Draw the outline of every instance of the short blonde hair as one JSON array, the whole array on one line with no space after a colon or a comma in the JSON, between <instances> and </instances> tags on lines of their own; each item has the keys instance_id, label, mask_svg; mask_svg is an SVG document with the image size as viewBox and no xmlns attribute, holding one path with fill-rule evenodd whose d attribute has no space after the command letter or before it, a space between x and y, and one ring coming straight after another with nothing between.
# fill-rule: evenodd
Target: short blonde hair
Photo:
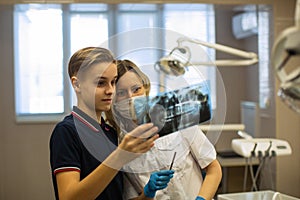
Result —
<instances>
[{"instance_id":1,"label":"short blonde hair","mask_svg":"<svg viewBox=\"0 0 300 200\"><path fill-rule=\"evenodd\" d=\"M107 49L99 47L87 47L79 50L75 52L72 56L69 61L68 68L68 73L70 78L74 77L72 76L77 76L78 72L83 72L87 69L92 65L98 63L109 63L113 62L115 63L116 61L112 52Z\"/></svg>"}]
</instances>

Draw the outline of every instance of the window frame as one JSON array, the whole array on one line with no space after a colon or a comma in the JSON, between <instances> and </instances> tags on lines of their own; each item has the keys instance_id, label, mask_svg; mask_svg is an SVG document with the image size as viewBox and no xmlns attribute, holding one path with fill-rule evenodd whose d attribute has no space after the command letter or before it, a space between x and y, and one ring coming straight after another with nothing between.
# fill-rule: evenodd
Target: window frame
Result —
<instances>
[{"instance_id":1,"label":"window frame","mask_svg":"<svg viewBox=\"0 0 300 200\"><path fill-rule=\"evenodd\" d=\"M13 19L14 25L13 29L14 45L14 84L14 98L15 114L16 122L19 123L47 123L56 122L60 120L61 118L67 114L68 109L66 109L65 104L64 107L64 112L60 113L40 113L36 114L34 113L30 114L26 114L22 113L22 114L17 113L17 107L18 105L16 99L19 95L19 87L18 89L16 85L18 85L17 82L19 76L20 76L19 72L16 68L16 66L19 62L19 58L18 51L15 50L19 48L18 46L19 42L17 39L18 37L18 32L14 30L20 29L16 26L19 24L18 18L16 16L15 8L13 11ZM65 85L65 72L66 70L64 66L65 54L65 50L63 47L63 53L62 57L63 61L62 65L63 69L62 68L63 76L63 88ZM63 32L62 38L64 44L64 31L62 28L62 34ZM63 98L65 99L68 95L65 95L65 91L64 89ZM61 5L61 7L63 7L63 5L59 4L50 4L53 5ZM60 9L62 9L62 16L63 14L63 8ZM64 100L64 104L66 101ZM64 27L63 24L61 25ZM63 19L62 22L63 23Z\"/></svg>"},{"instance_id":2,"label":"window frame","mask_svg":"<svg viewBox=\"0 0 300 200\"><path fill-rule=\"evenodd\" d=\"M64 106L63 104L64 111L61 113L27 114L18 114L15 110L16 122L19 123L46 123L57 122L67 115L72 111L73 104L72 97L73 90L69 79L67 67L71 54L71 15L78 13L83 14L100 13L106 13L109 21L117 22L117 17L119 12L125 13L142 12L140 11L128 11L120 10L117 4L107 4L107 11L71 11L71 4L57 4L61 5L62 13L62 37L63 59L62 63L63 69L63 89ZM156 4L156 10L150 10L146 12L155 13L157 21L156 22L158 26L163 28L164 23L163 19L164 9L164 5ZM108 23L108 38L120 32L118 29L118 23ZM18 54L16 54L18 46L18 41L14 43L15 62L14 66L18 63ZM113 46L109 43L109 48L114 52L118 52L118 46ZM17 106L16 99L18 95L18 89L14 86L15 92L15 109ZM18 30L17 25L16 17L14 17L14 30ZM164 77L162 73L160 73L159 81L160 80L163 82ZM15 72L14 76L17 77L18 69L17 71L15 66ZM15 39L18 32L14 31L14 37ZM162 51L160 54L162 54L157 56L164 56ZM217 96L217 92L215 95Z\"/></svg>"}]
</instances>

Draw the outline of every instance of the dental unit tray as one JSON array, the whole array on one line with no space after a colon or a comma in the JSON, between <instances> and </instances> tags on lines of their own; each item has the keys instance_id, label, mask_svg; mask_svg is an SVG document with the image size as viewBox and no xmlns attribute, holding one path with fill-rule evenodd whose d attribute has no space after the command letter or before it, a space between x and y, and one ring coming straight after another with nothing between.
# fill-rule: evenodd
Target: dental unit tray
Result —
<instances>
[{"instance_id":1,"label":"dental unit tray","mask_svg":"<svg viewBox=\"0 0 300 200\"><path fill-rule=\"evenodd\" d=\"M266 138L252 138L250 139L233 139L231 145L233 150L238 154L246 158L253 157L258 157L265 156L265 157L272 156L276 156L289 155L293 152L288 142L280 139Z\"/></svg>"},{"instance_id":2,"label":"dental unit tray","mask_svg":"<svg viewBox=\"0 0 300 200\"><path fill-rule=\"evenodd\" d=\"M276 156L290 155L292 152L291 148L288 142L283 140L270 138L248 138L244 139L238 138L240 139L233 139L231 145L233 150L239 155L243 156L246 162L244 176L243 190L245 191L247 183L248 169L250 170L250 174L252 182L251 191L258 191L259 189L257 182L259 178L259 175L266 164L269 168L268 172L272 171L271 169L270 160ZM253 170L254 165L253 160L258 159L258 166L255 172L254 168ZM276 186L272 186L273 188Z\"/></svg>"}]
</instances>

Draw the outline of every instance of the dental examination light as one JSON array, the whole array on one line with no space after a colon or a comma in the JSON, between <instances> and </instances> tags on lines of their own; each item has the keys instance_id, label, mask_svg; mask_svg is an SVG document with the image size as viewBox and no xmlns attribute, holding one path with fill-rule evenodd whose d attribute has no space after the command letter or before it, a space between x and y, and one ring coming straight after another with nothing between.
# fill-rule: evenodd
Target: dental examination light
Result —
<instances>
[{"instance_id":1,"label":"dental examination light","mask_svg":"<svg viewBox=\"0 0 300 200\"><path fill-rule=\"evenodd\" d=\"M288 28L281 33L275 42L272 51L271 60L276 73L279 80L281 82L279 92L278 90L278 95L284 103L285 103L293 110L300 114L300 69L298 65L288 71L286 65L290 58L294 56L300 56L300 0L297 0L296 4L295 13L295 26Z\"/></svg>"},{"instance_id":2,"label":"dental examination light","mask_svg":"<svg viewBox=\"0 0 300 200\"><path fill-rule=\"evenodd\" d=\"M206 66L247 66L252 65L258 62L258 58L256 53L251 52L247 52L237 49L223 45L219 44L210 43L196 39L192 39L187 37L181 37L177 40L178 46L173 49L167 56L163 57L158 61L156 62L154 66L156 70L160 70L167 74L177 76L181 75L185 73L185 67L192 66L199 66L197 65ZM188 42L204 46L211 48L233 55L240 57L245 58L240 60L235 59L229 60L216 60L212 62L196 62L194 63L190 62L191 58L191 52L189 47L181 45L184 42ZM175 58L174 53L175 51L180 53L186 57L187 61L183 62Z\"/></svg>"}]
</instances>

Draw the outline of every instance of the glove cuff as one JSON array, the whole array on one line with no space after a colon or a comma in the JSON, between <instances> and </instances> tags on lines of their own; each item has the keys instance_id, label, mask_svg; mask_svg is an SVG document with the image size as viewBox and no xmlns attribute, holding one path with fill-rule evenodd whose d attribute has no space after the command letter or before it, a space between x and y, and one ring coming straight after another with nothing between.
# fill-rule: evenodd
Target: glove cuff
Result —
<instances>
[{"instance_id":1,"label":"glove cuff","mask_svg":"<svg viewBox=\"0 0 300 200\"><path fill-rule=\"evenodd\" d=\"M147 183L146 186L144 188L144 195L149 198L154 198L156 193L155 189L154 191L149 189L149 187Z\"/></svg>"},{"instance_id":2,"label":"glove cuff","mask_svg":"<svg viewBox=\"0 0 300 200\"><path fill-rule=\"evenodd\" d=\"M205 200L203 197L199 196L198 197L197 195L196 200Z\"/></svg>"}]
</instances>

